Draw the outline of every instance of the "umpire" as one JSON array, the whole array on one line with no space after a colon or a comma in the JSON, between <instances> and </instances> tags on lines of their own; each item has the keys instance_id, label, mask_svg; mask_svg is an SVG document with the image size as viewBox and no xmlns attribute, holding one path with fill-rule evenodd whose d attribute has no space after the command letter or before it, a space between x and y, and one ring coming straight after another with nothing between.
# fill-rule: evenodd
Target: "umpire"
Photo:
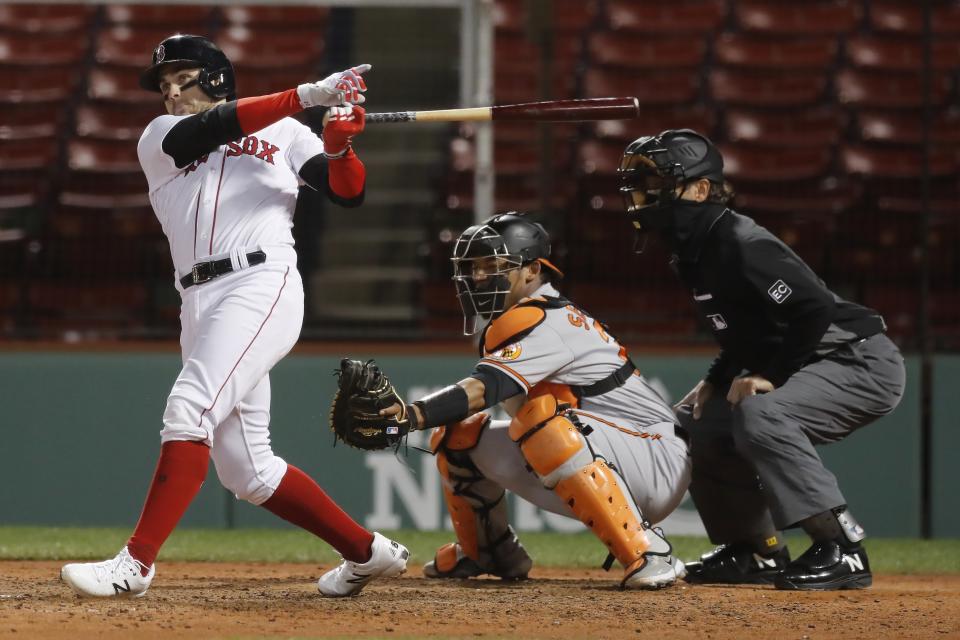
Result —
<instances>
[{"instance_id":1,"label":"umpire","mask_svg":"<svg viewBox=\"0 0 960 640\"><path fill-rule=\"evenodd\" d=\"M884 335L885 323L877 312L839 298L785 243L749 218L726 207L732 192L723 177L723 158L707 137L683 128L637 139L626 147L620 166L621 187L629 219L640 235L651 231L669 246L673 268L692 295L698 314L710 328L721 349L706 377L675 406L680 422L690 433L693 464L691 495L716 549L687 566L689 583L773 583L780 589L817 590L864 588L872 584L862 528L853 518L835 477L824 465L813 445L835 443L898 406L905 383L904 361L897 347ZM812 546L792 563L780 531L799 526L812 537Z\"/></svg>"}]
</instances>

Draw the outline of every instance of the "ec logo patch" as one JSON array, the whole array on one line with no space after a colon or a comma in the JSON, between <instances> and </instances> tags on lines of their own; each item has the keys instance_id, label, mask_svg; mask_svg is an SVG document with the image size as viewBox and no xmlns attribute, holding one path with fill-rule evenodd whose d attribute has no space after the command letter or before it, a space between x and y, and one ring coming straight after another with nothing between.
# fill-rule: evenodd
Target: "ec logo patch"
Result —
<instances>
[{"instance_id":1,"label":"ec logo patch","mask_svg":"<svg viewBox=\"0 0 960 640\"><path fill-rule=\"evenodd\" d=\"M728 328L728 325L724 319L721 314L712 314L707 316L711 323L714 330L716 331L720 331Z\"/></svg>"},{"instance_id":2,"label":"ec logo patch","mask_svg":"<svg viewBox=\"0 0 960 640\"><path fill-rule=\"evenodd\" d=\"M522 349L520 344L513 344L505 347L494 355L495 358L503 360L516 360L521 354Z\"/></svg>"},{"instance_id":3,"label":"ec logo patch","mask_svg":"<svg viewBox=\"0 0 960 640\"><path fill-rule=\"evenodd\" d=\"M792 292L792 290L782 279L775 282L768 291L768 293L773 300L778 304L780 304L789 297Z\"/></svg>"}]
</instances>

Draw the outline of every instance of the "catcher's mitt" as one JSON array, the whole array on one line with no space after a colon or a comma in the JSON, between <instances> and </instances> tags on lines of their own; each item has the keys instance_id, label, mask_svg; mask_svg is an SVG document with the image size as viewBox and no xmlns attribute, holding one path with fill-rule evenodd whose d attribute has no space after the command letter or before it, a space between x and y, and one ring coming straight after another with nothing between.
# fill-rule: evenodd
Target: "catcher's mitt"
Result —
<instances>
[{"instance_id":1,"label":"catcher's mitt","mask_svg":"<svg viewBox=\"0 0 960 640\"><path fill-rule=\"evenodd\" d=\"M407 417L405 404L388 379L373 360L365 362L344 358L335 374L338 378L338 390L333 400L330 413L330 426L336 438L351 446L366 450L378 450L394 446L410 431L411 425ZM398 403L404 408L397 416L380 416L379 411Z\"/></svg>"}]
</instances>

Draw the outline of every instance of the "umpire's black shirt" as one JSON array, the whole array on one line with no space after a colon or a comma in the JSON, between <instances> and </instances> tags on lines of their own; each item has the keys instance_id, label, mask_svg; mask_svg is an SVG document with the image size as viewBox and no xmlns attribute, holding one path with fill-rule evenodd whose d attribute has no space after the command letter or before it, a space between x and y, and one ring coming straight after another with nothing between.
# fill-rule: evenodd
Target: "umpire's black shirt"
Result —
<instances>
[{"instance_id":1,"label":"umpire's black shirt","mask_svg":"<svg viewBox=\"0 0 960 640\"><path fill-rule=\"evenodd\" d=\"M716 385L725 385L744 370L762 376L778 387L803 366L846 343L885 331L883 318L875 311L842 299L827 288L823 282L786 244L748 217L740 215L722 205L680 204L676 219L689 221L686 229L674 229L672 262L683 282L692 293L698 313L711 329L722 350L705 378Z\"/></svg>"}]
</instances>

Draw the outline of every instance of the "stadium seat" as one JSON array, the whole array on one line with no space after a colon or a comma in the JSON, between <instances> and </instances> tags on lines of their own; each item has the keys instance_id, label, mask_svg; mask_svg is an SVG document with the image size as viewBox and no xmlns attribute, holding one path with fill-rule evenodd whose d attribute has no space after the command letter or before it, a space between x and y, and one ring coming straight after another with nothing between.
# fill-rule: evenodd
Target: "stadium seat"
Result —
<instances>
[{"instance_id":1,"label":"stadium seat","mask_svg":"<svg viewBox=\"0 0 960 640\"><path fill-rule=\"evenodd\" d=\"M194 33L206 30L214 15L215 7L183 4L158 4L154 5L142 4L130 4L126 5L109 3L104 6L104 13L106 21L111 24L134 25L140 27L148 27L168 30L168 35L174 33Z\"/></svg>"},{"instance_id":2,"label":"stadium seat","mask_svg":"<svg viewBox=\"0 0 960 640\"><path fill-rule=\"evenodd\" d=\"M862 70L844 69L836 74L835 81L837 96L840 103L851 107L877 109L894 108L919 110L923 105L922 75L915 73L872 70ZM931 90L931 101L936 106L944 105L951 88L951 77L946 73L940 72L935 75Z\"/></svg>"},{"instance_id":3,"label":"stadium seat","mask_svg":"<svg viewBox=\"0 0 960 640\"><path fill-rule=\"evenodd\" d=\"M623 32L601 32L588 35L590 64L608 67L617 67L629 69L686 69L687 73L694 72L691 68L698 67L704 63L707 51L707 42L701 38L692 40L674 37L663 37L639 38L634 34Z\"/></svg>"},{"instance_id":4,"label":"stadium seat","mask_svg":"<svg viewBox=\"0 0 960 640\"><path fill-rule=\"evenodd\" d=\"M241 66L235 67L237 91L239 97L248 97L266 95L297 87L301 83L316 81L321 79L318 73L307 68L283 69L272 70L268 73Z\"/></svg>"},{"instance_id":5,"label":"stadium seat","mask_svg":"<svg viewBox=\"0 0 960 640\"><path fill-rule=\"evenodd\" d=\"M214 40L235 66L251 69L281 69L297 67L302 68L319 66L325 44L321 35L314 29L285 30L282 37L263 37L264 31L241 27L231 27L220 32Z\"/></svg>"},{"instance_id":6,"label":"stadium seat","mask_svg":"<svg viewBox=\"0 0 960 640\"><path fill-rule=\"evenodd\" d=\"M872 0L870 6L868 23L872 31L885 32L895 32L916 35L923 34L923 3L914 3L897 0L890 1ZM940 3L931 3L932 12L931 27L934 34L939 35L960 35L960 4L954 1Z\"/></svg>"},{"instance_id":7,"label":"stadium seat","mask_svg":"<svg viewBox=\"0 0 960 640\"><path fill-rule=\"evenodd\" d=\"M321 34L328 23L331 11L330 7L310 6L267 6L227 5L222 8L222 15L225 22L229 25L241 25L261 29L313 29Z\"/></svg>"},{"instance_id":8,"label":"stadium seat","mask_svg":"<svg viewBox=\"0 0 960 640\"><path fill-rule=\"evenodd\" d=\"M72 95L79 81L77 70L68 66L48 66L30 67L28 71L21 67L0 65L0 103L11 103L17 105L28 103L35 104L47 102L62 102Z\"/></svg>"},{"instance_id":9,"label":"stadium seat","mask_svg":"<svg viewBox=\"0 0 960 640\"><path fill-rule=\"evenodd\" d=\"M137 141L148 123L164 112L154 104L139 106L111 103L88 102L78 105L75 116L75 131L78 136L111 140Z\"/></svg>"},{"instance_id":10,"label":"stadium seat","mask_svg":"<svg viewBox=\"0 0 960 640\"><path fill-rule=\"evenodd\" d=\"M634 71L608 70L591 68L586 72L584 82L585 88L584 97L633 96L638 98L641 106L650 105L656 106L669 105L689 105L698 97L700 90L700 79L697 73L678 73L674 70L666 71L651 71L639 74Z\"/></svg>"},{"instance_id":11,"label":"stadium seat","mask_svg":"<svg viewBox=\"0 0 960 640\"><path fill-rule=\"evenodd\" d=\"M718 145L724 158L724 173L731 181L772 182L811 180L826 175L833 157L829 149L821 147L772 147L730 143Z\"/></svg>"},{"instance_id":12,"label":"stadium seat","mask_svg":"<svg viewBox=\"0 0 960 640\"><path fill-rule=\"evenodd\" d=\"M765 0L739 0L732 3L735 22L743 31L770 34L795 35L831 34L843 34L850 33L857 29L862 19L861 3L844 0L808 0L802 3L786 2L773 2Z\"/></svg>"},{"instance_id":13,"label":"stadium seat","mask_svg":"<svg viewBox=\"0 0 960 640\"><path fill-rule=\"evenodd\" d=\"M0 5L0 29L7 31L17 31L29 33L72 33L77 34L88 30L98 7L92 4L59 5L53 4L16 4L6 3Z\"/></svg>"},{"instance_id":14,"label":"stadium seat","mask_svg":"<svg viewBox=\"0 0 960 640\"><path fill-rule=\"evenodd\" d=\"M923 68L925 43L919 38L886 35L882 36L860 36L848 38L845 49L847 58L852 66L882 70L918 72ZM934 69L960 69L960 43L954 39L936 41L931 43L931 60Z\"/></svg>"},{"instance_id":15,"label":"stadium seat","mask_svg":"<svg viewBox=\"0 0 960 640\"><path fill-rule=\"evenodd\" d=\"M71 171L84 171L105 174L140 174L141 170L135 141L100 140L92 138L73 138L68 141L66 154L67 166Z\"/></svg>"},{"instance_id":16,"label":"stadium seat","mask_svg":"<svg viewBox=\"0 0 960 640\"><path fill-rule=\"evenodd\" d=\"M151 64L154 47L171 35L170 29L159 28L152 26L148 28L140 27L133 28L127 25L121 25L103 29L97 34L94 44L94 57L97 64L134 69L138 72ZM195 34L209 37L208 30L202 30Z\"/></svg>"},{"instance_id":17,"label":"stadium seat","mask_svg":"<svg viewBox=\"0 0 960 640\"><path fill-rule=\"evenodd\" d=\"M817 72L795 71L787 73L772 71L748 71L729 69L715 69L709 76L709 85L714 101L726 105L752 107L785 107L796 108L817 103L824 97L828 83L826 74Z\"/></svg>"},{"instance_id":18,"label":"stadium seat","mask_svg":"<svg viewBox=\"0 0 960 640\"><path fill-rule=\"evenodd\" d=\"M630 120L608 120L596 122L593 126L594 135L599 138L616 140L624 145L641 136L655 134L668 129L690 128L711 138L717 121L715 111L702 105L697 105L692 107L643 108L637 118Z\"/></svg>"},{"instance_id":19,"label":"stadium seat","mask_svg":"<svg viewBox=\"0 0 960 640\"><path fill-rule=\"evenodd\" d=\"M558 38L553 43L553 54L549 56L548 60L544 60L539 45L520 34L507 33L497 35L495 42L494 72L498 80L511 76L521 77L533 87L538 87L544 62L548 61L555 78L559 76L565 76L570 80L569 85L572 87L575 68L581 56L582 50L580 38Z\"/></svg>"},{"instance_id":20,"label":"stadium seat","mask_svg":"<svg viewBox=\"0 0 960 640\"><path fill-rule=\"evenodd\" d=\"M848 145L841 150L842 167L849 173L862 175L873 179L896 178L916 179L921 177L923 169L922 151L918 149L882 148L854 145ZM949 177L956 174L958 167L958 158L954 148L942 148L933 150L929 158L929 171L933 177Z\"/></svg>"},{"instance_id":21,"label":"stadium seat","mask_svg":"<svg viewBox=\"0 0 960 640\"><path fill-rule=\"evenodd\" d=\"M16 139L9 140L0 139L0 171L21 171L44 170L52 167L58 155L57 140L53 138L40 138Z\"/></svg>"},{"instance_id":22,"label":"stadium seat","mask_svg":"<svg viewBox=\"0 0 960 640\"><path fill-rule=\"evenodd\" d=\"M87 52L89 44L86 32L80 34L66 33L20 33L8 32L0 34L0 64L23 67L28 66L55 65L74 65L79 66Z\"/></svg>"},{"instance_id":23,"label":"stadium seat","mask_svg":"<svg viewBox=\"0 0 960 640\"><path fill-rule=\"evenodd\" d=\"M719 63L733 67L784 69L827 68L837 60L838 44L834 37L773 38L742 34L724 33L715 40L714 46L715 60Z\"/></svg>"},{"instance_id":24,"label":"stadium seat","mask_svg":"<svg viewBox=\"0 0 960 640\"><path fill-rule=\"evenodd\" d=\"M57 103L24 104L20 103L0 102L0 139L12 140L21 139L49 138L56 135L64 119L65 113L64 105Z\"/></svg>"},{"instance_id":25,"label":"stadium seat","mask_svg":"<svg viewBox=\"0 0 960 640\"><path fill-rule=\"evenodd\" d=\"M624 146L620 141L600 140L584 140L578 145L577 159L578 165L581 172L588 175L615 175L620 165Z\"/></svg>"},{"instance_id":26,"label":"stadium seat","mask_svg":"<svg viewBox=\"0 0 960 640\"><path fill-rule=\"evenodd\" d=\"M608 0L606 9L610 28L614 30L621 30L659 34L710 34L720 30L726 15L727 3L722 0L677 0L667 3L639 2L635 0Z\"/></svg>"},{"instance_id":27,"label":"stadium seat","mask_svg":"<svg viewBox=\"0 0 960 640\"><path fill-rule=\"evenodd\" d=\"M847 179L838 179L831 176L808 184L803 182L795 184L776 182L772 184L754 183L733 183L736 194L733 203L735 207L751 214L769 214L792 220L801 220L809 218L820 219L832 218L856 206L862 201L863 189L859 181Z\"/></svg>"},{"instance_id":28,"label":"stadium seat","mask_svg":"<svg viewBox=\"0 0 960 640\"><path fill-rule=\"evenodd\" d=\"M802 147L820 147L838 144L841 140L847 120L846 114L832 107L820 107L812 109L779 113L760 110L728 109L724 115L722 127L731 142L746 142L758 145Z\"/></svg>"},{"instance_id":29,"label":"stadium seat","mask_svg":"<svg viewBox=\"0 0 960 640\"><path fill-rule=\"evenodd\" d=\"M143 105L154 105L158 110L158 115L162 107L162 99L159 93L152 93L141 88L138 83L139 73L132 69L117 68L104 66L95 66L90 70L87 81L87 97L93 100L109 102L129 103Z\"/></svg>"},{"instance_id":30,"label":"stadium seat","mask_svg":"<svg viewBox=\"0 0 960 640\"><path fill-rule=\"evenodd\" d=\"M854 114L855 129L861 141L870 142L918 145L923 142L923 112L873 111L861 111ZM936 145L960 145L960 112L953 110L936 112L930 131L931 142Z\"/></svg>"}]
</instances>

